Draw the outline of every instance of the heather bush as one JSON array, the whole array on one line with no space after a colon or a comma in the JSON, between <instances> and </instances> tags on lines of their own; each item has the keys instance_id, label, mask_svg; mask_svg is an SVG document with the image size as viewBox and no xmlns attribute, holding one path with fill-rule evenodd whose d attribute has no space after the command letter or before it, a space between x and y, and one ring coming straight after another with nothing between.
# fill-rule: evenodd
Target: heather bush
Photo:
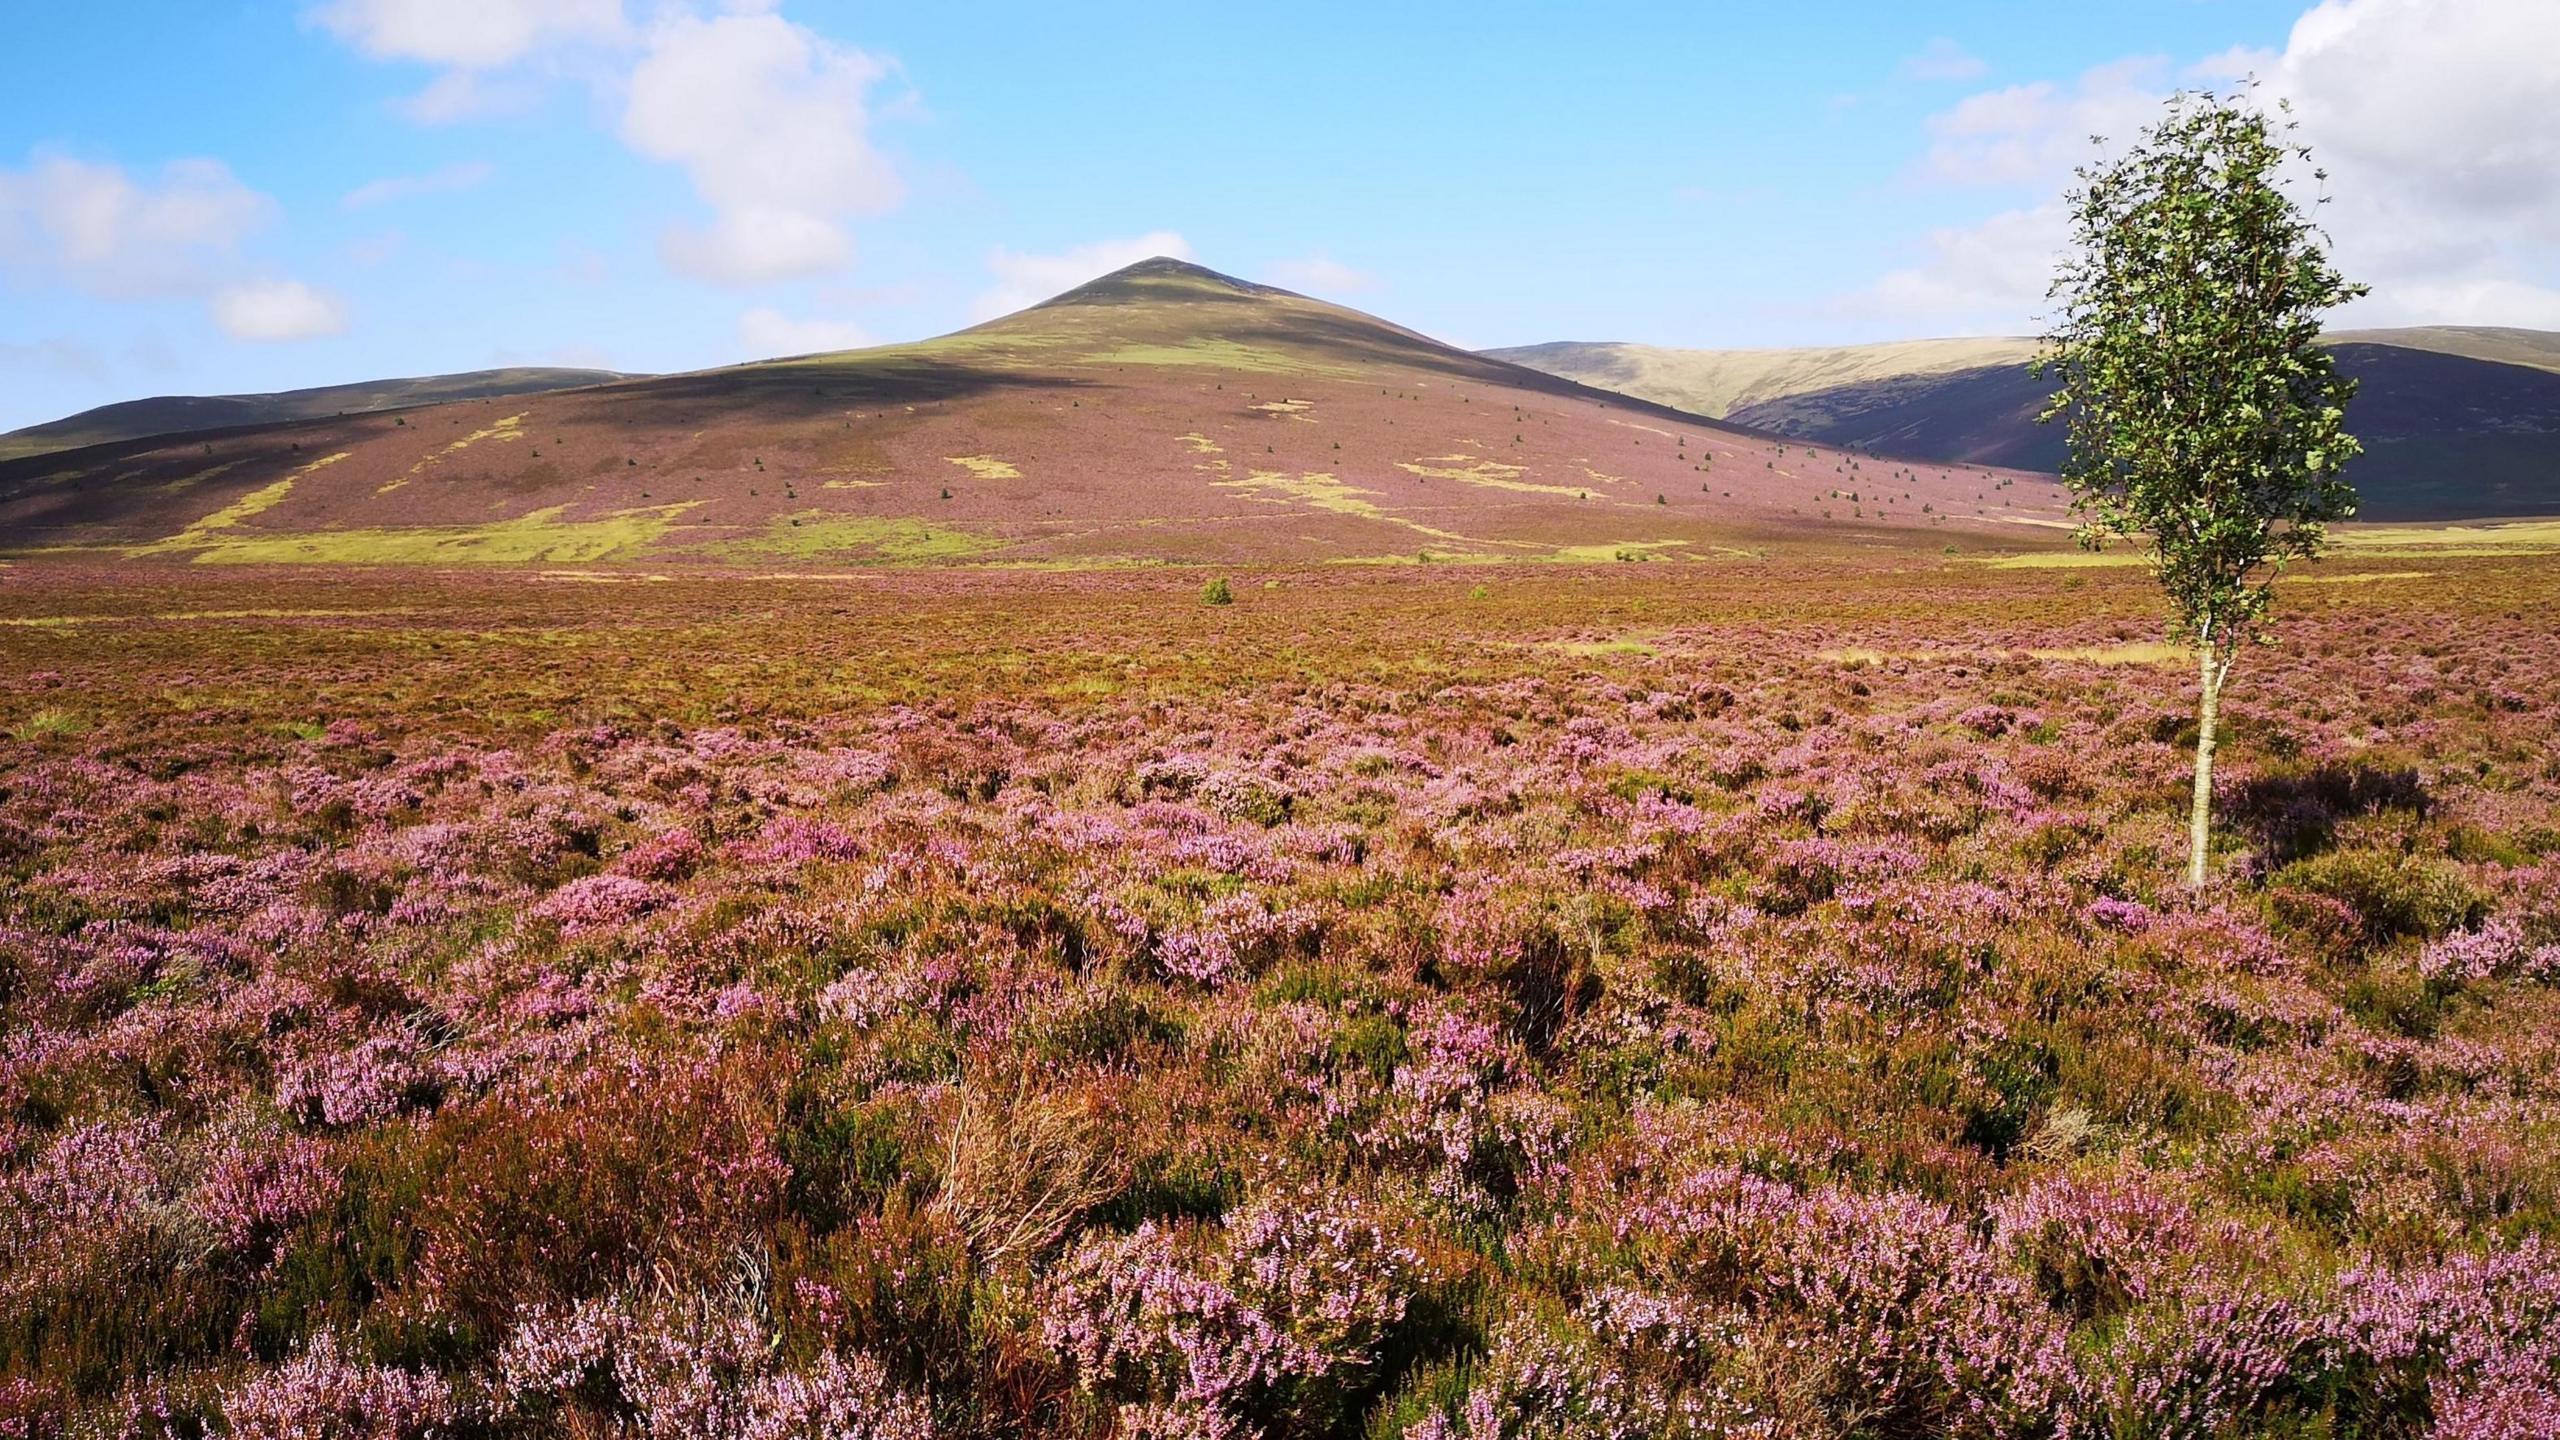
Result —
<instances>
[{"instance_id":1,"label":"heather bush","mask_svg":"<svg viewBox=\"0 0 2560 1440\"><path fill-rule=\"evenodd\" d=\"M1041 1310L1043 1338L1069 1360L1085 1393L1117 1403L1155 1434L1176 1423L1214 1432L1322 1435L1357 1415L1357 1401L1382 1383L1381 1366L1434 1276L1425 1255L1366 1207L1340 1198L1287 1194L1261 1198L1216 1226L1143 1224L1131 1234L1090 1240L1065 1259L1049 1283Z\"/></svg>"},{"instance_id":2,"label":"heather bush","mask_svg":"<svg viewBox=\"0 0 2560 1440\"><path fill-rule=\"evenodd\" d=\"M2343 907L2366 940L2377 941L2403 936L2431 939L2480 919L2484 901L2453 867L2445 863L2366 850L2341 850L2294 862L2269 877L2282 914L2285 892L2294 891L2330 900Z\"/></svg>"},{"instance_id":3,"label":"heather bush","mask_svg":"<svg viewBox=\"0 0 2560 1440\"><path fill-rule=\"evenodd\" d=\"M221 1392L218 1433L244 1440L421 1440L443 1434L457 1412L450 1385L438 1376L367 1364L347 1354L345 1345L333 1332L321 1331L296 1355L274 1368L253 1372Z\"/></svg>"},{"instance_id":4,"label":"heather bush","mask_svg":"<svg viewBox=\"0 0 2560 1440\"><path fill-rule=\"evenodd\" d=\"M936 1432L926 1405L895 1387L878 1361L864 1354L822 1350L803 1366L783 1363L750 1295L716 1292L648 1302L621 1295L534 1310L517 1322L496 1356L493 1390L500 1415L573 1431L600 1421L651 1440L930 1440Z\"/></svg>"}]
</instances>

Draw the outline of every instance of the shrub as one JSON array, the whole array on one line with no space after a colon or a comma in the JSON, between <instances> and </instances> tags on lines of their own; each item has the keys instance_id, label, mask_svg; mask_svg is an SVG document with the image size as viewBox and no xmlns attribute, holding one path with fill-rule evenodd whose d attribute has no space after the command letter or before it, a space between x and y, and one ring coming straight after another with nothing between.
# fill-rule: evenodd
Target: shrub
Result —
<instances>
[{"instance_id":1,"label":"shrub","mask_svg":"<svg viewBox=\"0 0 2560 1440\"><path fill-rule=\"evenodd\" d=\"M1222 1226L1143 1224L1132 1234L1090 1240L1060 1265L1041 1302L1042 1334L1070 1363L1083 1390L1125 1406L1124 1417L1160 1427L1178 1417L1188 1433L1266 1432L1291 1436L1333 1433L1380 1378L1376 1370L1430 1274L1421 1254L1349 1197L1284 1193L1255 1201Z\"/></svg>"},{"instance_id":2,"label":"shrub","mask_svg":"<svg viewBox=\"0 0 2560 1440\"><path fill-rule=\"evenodd\" d=\"M2333 900L2350 909L2366 940L2379 941L2402 936L2434 939L2460 926L2476 924L2485 912L2485 900L2454 867L2442 862L2372 850L2335 850L2294 862L2270 876L2270 889L2299 891Z\"/></svg>"}]
</instances>

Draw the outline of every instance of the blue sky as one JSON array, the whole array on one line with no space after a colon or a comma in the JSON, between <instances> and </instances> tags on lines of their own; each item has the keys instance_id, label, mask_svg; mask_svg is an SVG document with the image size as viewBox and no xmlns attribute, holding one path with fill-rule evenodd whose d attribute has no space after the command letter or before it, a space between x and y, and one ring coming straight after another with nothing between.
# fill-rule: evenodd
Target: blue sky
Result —
<instances>
[{"instance_id":1,"label":"blue sky","mask_svg":"<svg viewBox=\"0 0 2560 1440\"><path fill-rule=\"evenodd\" d=\"M143 393L240 391L531 362L661 370L945 331L1151 248L1337 298L1470 346L1574 338L1711 346L1819 343L2024 328L2057 232L2053 202L2088 126L2121 133L2173 86L2254 70L2301 104L2315 144L2335 143L2361 187L2352 245L2384 288L2369 319L2560 324L2549 267L2552 154L2533 148L2462 189L2484 211L2439 235L2409 217L2445 209L2424 154L2391 107L2434 116L2458 92L2479 128L2548 129L2553 65L2509 53L2553 36L2550 0L2306 0L1732 4L1300 4L1284 7L596 0L129 0L112 6L9 6L0 40L0 429ZM2414 93L2367 99L2375 55L2426 69Z\"/></svg>"}]
</instances>

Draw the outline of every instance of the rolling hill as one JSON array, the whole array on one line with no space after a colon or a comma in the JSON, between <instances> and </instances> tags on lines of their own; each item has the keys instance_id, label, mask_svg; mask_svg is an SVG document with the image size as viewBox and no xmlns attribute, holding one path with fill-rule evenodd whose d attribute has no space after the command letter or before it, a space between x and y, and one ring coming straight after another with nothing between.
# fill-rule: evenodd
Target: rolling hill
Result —
<instances>
[{"instance_id":1,"label":"rolling hill","mask_svg":"<svg viewBox=\"0 0 2560 1440\"><path fill-rule=\"evenodd\" d=\"M1684 350L1621 344L1558 343L1487 352L1550 373L1775 433L1934 463L1971 463L2051 472L2063 461L2061 428L2036 424L2050 387L2028 372L2037 342L2020 338L1986 338L1795 350ZM2496 328L2428 327L2333 333L2340 367L2361 383L2348 419L2367 451L2347 473L2362 493L2367 520L2410 521L2560 514L2560 334Z\"/></svg>"},{"instance_id":2,"label":"rolling hill","mask_svg":"<svg viewBox=\"0 0 2560 1440\"><path fill-rule=\"evenodd\" d=\"M241 563L986 563L1072 566L1175 561L1375 561L1690 557L1806 536L1849 545L2049 541L2060 500L2050 479L1971 467L1894 465L1746 431L1451 347L1362 313L1161 258L1130 267L1027 310L936 340L525 395L115 443L0 463L0 547L22 556Z\"/></svg>"},{"instance_id":3,"label":"rolling hill","mask_svg":"<svg viewBox=\"0 0 2560 1440\"><path fill-rule=\"evenodd\" d=\"M368 412L460 400L544 392L629 378L615 371L530 367L372 381L261 394L153 397L102 406L57 420L0 434L0 460L141 438Z\"/></svg>"}]
</instances>

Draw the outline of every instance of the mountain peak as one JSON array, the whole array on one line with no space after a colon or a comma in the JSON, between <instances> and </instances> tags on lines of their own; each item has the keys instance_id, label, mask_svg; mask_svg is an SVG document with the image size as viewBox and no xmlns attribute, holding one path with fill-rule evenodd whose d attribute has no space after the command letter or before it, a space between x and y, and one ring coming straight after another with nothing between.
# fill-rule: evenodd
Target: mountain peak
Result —
<instances>
[{"instance_id":1,"label":"mountain peak","mask_svg":"<svg viewBox=\"0 0 2560 1440\"><path fill-rule=\"evenodd\" d=\"M1064 292L1034 309L1048 306L1142 302L1221 301L1288 295L1292 292L1251 282L1184 260L1162 255L1146 258Z\"/></svg>"}]
</instances>

